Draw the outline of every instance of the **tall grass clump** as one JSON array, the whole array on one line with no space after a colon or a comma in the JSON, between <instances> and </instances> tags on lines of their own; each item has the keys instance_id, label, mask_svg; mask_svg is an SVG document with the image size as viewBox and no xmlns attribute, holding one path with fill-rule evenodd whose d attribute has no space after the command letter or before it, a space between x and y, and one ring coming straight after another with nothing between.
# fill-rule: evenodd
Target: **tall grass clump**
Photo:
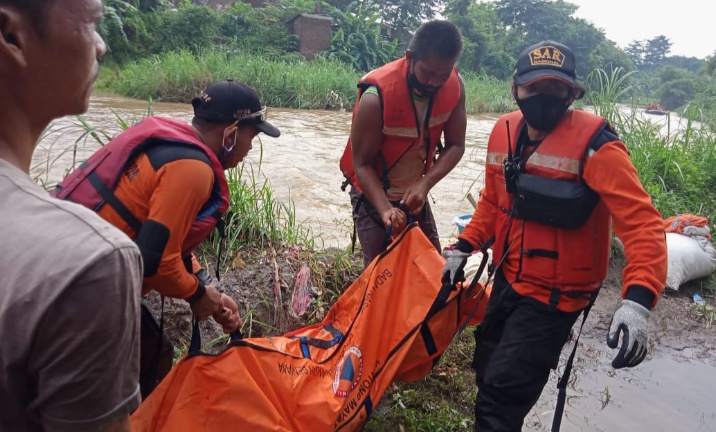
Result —
<instances>
[{"instance_id":1,"label":"tall grass clump","mask_svg":"<svg viewBox=\"0 0 716 432\"><path fill-rule=\"evenodd\" d=\"M269 106L302 109L353 109L357 95L356 83L364 73L356 70L339 61L320 57L309 61L299 57L278 59L272 59L221 48L201 50L198 54L187 51L170 52L158 55L129 64L120 71L103 70L105 76L98 84L101 88L132 98L145 99L150 97L167 102L188 102L210 83L217 80L230 79L244 82L255 88L261 97L263 103ZM463 75L466 89L466 108L468 113L506 112L513 109L509 82L467 72Z\"/></svg>"},{"instance_id":2,"label":"tall grass clump","mask_svg":"<svg viewBox=\"0 0 716 432\"><path fill-rule=\"evenodd\" d=\"M640 179L646 190L651 196L654 205L665 218L682 213L689 213L703 215L713 222L716 215L716 135L694 121L700 113L694 108L685 109L682 117L683 121L676 130L651 121L640 115L635 103L630 110L620 110L617 103L630 90L626 85L628 75L619 69L608 75L604 70L595 70L590 76L592 91L590 95L596 113L607 118L617 131L621 139L627 147ZM665 123L670 126L668 114Z\"/></svg>"},{"instance_id":3,"label":"tall grass clump","mask_svg":"<svg viewBox=\"0 0 716 432\"><path fill-rule=\"evenodd\" d=\"M468 114L493 113L502 113L511 111L517 108L513 104L510 88L512 84L508 81L499 80L493 77L468 72L461 74L465 83L466 101L466 110Z\"/></svg>"},{"instance_id":4,"label":"tall grass clump","mask_svg":"<svg viewBox=\"0 0 716 432\"><path fill-rule=\"evenodd\" d=\"M226 177L229 190L229 208L224 216L225 236L223 247L219 232L215 229L202 246L204 252L217 256L224 247L220 268L226 268L227 261L242 249L252 248L265 249L283 244L298 244L314 248L314 239L310 229L297 222L295 215L295 207L292 200L286 203L276 198L266 178L261 179L260 163L258 171L246 161L236 168L227 170Z\"/></svg>"},{"instance_id":5,"label":"tall grass clump","mask_svg":"<svg viewBox=\"0 0 716 432\"><path fill-rule=\"evenodd\" d=\"M351 108L356 99L356 82L362 74L339 61L320 58L310 61L301 59L277 60L217 48L204 50L197 54L186 51L171 52L138 61L127 66L114 79L105 81L108 90L130 97L144 99L149 97L174 102L188 102L211 82L223 79L232 79L243 82L255 88L260 95L263 103L269 106L308 109Z\"/></svg>"}]
</instances>

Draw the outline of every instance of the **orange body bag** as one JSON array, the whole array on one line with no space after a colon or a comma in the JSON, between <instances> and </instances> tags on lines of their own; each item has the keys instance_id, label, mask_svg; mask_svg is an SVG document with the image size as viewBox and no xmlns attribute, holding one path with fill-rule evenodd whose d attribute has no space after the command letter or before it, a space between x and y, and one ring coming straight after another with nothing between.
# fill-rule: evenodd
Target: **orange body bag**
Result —
<instances>
[{"instance_id":1,"label":"orange body bag","mask_svg":"<svg viewBox=\"0 0 716 432\"><path fill-rule=\"evenodd\" d=\"M180 361L132 416L132 427L135 431L356 431L362 428L389 385L396 380L412 381L424 377L447 347L463 322L472 314L472 323L481 322L488 296L480 284L469 297L462 290L442 286L441 277L444 260L414 223L407 228L385 252L375 259L335 303L322 322L278 337L240 339L233 341L219 354L211 355L198 352L200 343L194 339L189 353Z\"/></svg>"}]
</instances>

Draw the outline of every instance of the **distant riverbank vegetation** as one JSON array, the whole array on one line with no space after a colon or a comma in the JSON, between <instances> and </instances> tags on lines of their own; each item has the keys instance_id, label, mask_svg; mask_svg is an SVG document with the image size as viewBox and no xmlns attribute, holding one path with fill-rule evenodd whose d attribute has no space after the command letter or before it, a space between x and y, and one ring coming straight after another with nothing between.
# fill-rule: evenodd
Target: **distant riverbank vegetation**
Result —
<instances>
[{"instance_id":1,"label":"distant riverbank vegetation","mask_svg":"<svg viewBox=\"0 0 716 432\"><path fill-rule=\"evenodd\" d=\"M309 61L297 58L269 59L250 54L228 51L221 48L207 48L196 54L188 50L168 52L127 64L120 70L102 68L98 88L134 98L159 100L167 102L188 102L209 83L215 80L229 78L244 82L254 87L261 96L262 102L268 106L307 109L339 109L352 110L357 94L356 82L364 73L338 60L327 58L321 58ZM509 82L468 72L463 75L466 85L467 110L470 114L489 112L503 112L511 110L513 106L509 90Z\"/></svg>"},{"instance_id":2,"label":"distant riverbank vegetation","mask_svg":"<svg viewBox=\"0 0 716 432\"><path fill-rule=\"evenodd\" d=\"M355 99L355 81L367 71L402 56L412 32L423 21L439 14L457 24L464 36L465 50L458 66L467 81L468 109L471 113L508 111L513 107L507 91L516 56L527 44L546 39L559 41L574 48L580 77L584 82L591 71L600 68L610 73L616 69L632 72L628 77L629 91L621 94L618 102L643 107L657 101L666 109L683 113L687 108L704 123L716 128L716 55L703 59L669 55L671 43L665 35L656 35L650 40L634 41L623 49L607 38L603 31L584 19L574 17L577 5L563 1L538 0L527 2L520 0L477 1L471 0L272 0L257 9L242 1L215 9L185 1L173 4L165 0L105 0L105 18L98 27L110 50L102 61L103 69L98 88L141 99L150 97L185 102L211 80L231 77L245 81L256 87L269 105L299 108L350 109ZM319 14L332 18L330 48L314 60L304 60L298 51L298 37L292 33L291 21L299 14Z\"/></svg>"}]
</instances>

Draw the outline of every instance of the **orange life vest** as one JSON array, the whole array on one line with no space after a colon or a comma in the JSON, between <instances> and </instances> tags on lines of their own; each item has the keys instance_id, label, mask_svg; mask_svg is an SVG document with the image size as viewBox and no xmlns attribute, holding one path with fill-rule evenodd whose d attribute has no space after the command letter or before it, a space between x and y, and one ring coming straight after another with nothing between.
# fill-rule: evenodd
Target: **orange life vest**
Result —
<instances>
[{"instance_id":1,"label":"orange life vest","mask_svg":"<svg viewBox=\"0 0 716 432\"><path fill-rule=\"evenodd\" d=\"M192 127L183 121L167 118L150 116L120 134L101 148L60 183L51 193L55 197L75 202L96 211L108 202L137 233L144 222L132 213L132 209L125 207L126 211L116 208L111 198L122 174L125 170L129 161L150 146L167 145L174 145L178 147L199 148L204 154L214 173L214 185L209 199L202 208L191 226L182 246L182 257L188 257L199 244L206 239L221 220L221 217L228 207L229 192L222 166L214 152L202 142ZM119 202L120 208L126 204Z\"/></svg>"},{"instance_id":2,"label":"orange life vest","mask_svg":"<svg viewBox=\"0 0 716 432\"><path fill-rule=\"evenodd\" d=\"M409 63L406 58L401 58L372 71L359 80L358 101L355 105L353 115L355 115L363 92L372 85L377 87L383 110L383 133L384 137L381 149L381 157L376 160L374 168L379 176L384 176L398 161L403 154L414 145L420 134L420 128L417 122L418 118L408 83ZM425 164L425 173L430 167L446 122L460 99L460 84L457 69L454 69L449 79L433 96L429 104L427 119L429 130L429 139ZM360 187L354 170L350 137L340 160L340 168L346 180L360 191Z\"/></svg>"},{"instance_id":3,"label":"orange life vest","mask_svg":"<svg viewBox=\"0 0 716 432\"><path fill-rule=\"evenodd\" d=\"M555 227L511 217L514 195L508 193L504 187L497 187L497 204L500 209L496 218L493 254L497 262L506 254L519 259L515 275L505 269L515 266L503 266L509 282L527 282L515 285L515 289L523 295L544 294L544 288L551 290L550 303L570 300L566 297L588 298L600 285L606 275L609 255L611 222L610 216L604 203L600 200L586 222L575 230ZM589 144L608 125L603 118L586 112L571 110L547 136L524 163L524 173L546 178L580 182L584 162L590 155ZM486 170L488 175L496 176L498 185L505 185L505 180L502 163L508 156L508 123L511 143L511 152L514 153L517 138L524 122L521 112L516 111L500 117L489 138Z\"/></svg>"}]
</instances>

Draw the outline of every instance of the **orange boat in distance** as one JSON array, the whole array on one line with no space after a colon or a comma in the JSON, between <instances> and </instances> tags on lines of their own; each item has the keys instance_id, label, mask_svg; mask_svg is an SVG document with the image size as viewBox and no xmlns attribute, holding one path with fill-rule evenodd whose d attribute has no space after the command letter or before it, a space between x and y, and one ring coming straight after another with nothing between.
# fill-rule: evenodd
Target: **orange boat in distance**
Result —
<instances>
[{"instance_id":1,"label":"orange boat in distance","mask_svg":"<svg viewBox=\"0 0 716 432\"><path fill-rule=\"evenodd\" d=\"M644 112L648 114L660 115L664 115L668 112L657 102L651 104L647 106Z\"/></svg>"}]
</instances>

